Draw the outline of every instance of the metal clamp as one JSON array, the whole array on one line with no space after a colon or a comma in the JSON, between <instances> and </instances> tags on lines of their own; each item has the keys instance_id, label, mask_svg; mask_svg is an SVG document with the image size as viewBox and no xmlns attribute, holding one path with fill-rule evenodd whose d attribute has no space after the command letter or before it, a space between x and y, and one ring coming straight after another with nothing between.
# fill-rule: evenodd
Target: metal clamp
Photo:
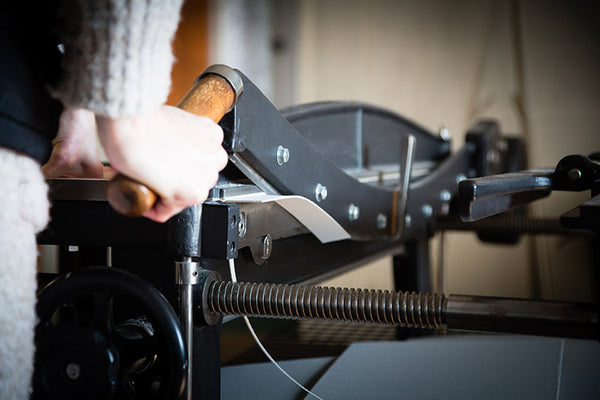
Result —
<instances>
[{"instance_id":1,"label":"metal clamp","mask_svg":"<svg viewBox=\"0 0 600 400\"><path fill-rule=\"evenodd\" d=\"M175 262L176 280L177 285L194 285L199 283L199 270L198 272L199 264L196 262L186 260L181 262Z\"/></svg>"}]
</instances>

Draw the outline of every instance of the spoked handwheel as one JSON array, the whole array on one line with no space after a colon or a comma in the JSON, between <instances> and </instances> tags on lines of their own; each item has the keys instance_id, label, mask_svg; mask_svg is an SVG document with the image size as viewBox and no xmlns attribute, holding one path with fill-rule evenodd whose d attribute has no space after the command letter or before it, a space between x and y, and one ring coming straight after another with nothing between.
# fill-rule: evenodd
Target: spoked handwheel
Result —
<instances>
[{"instance_id":1,"label":"spoked handwheel","mask_svg":"<svg viewBox=\"0 0 600 400\"><path fill-rule=\"evenodd\" d=\"M125 271L113 268L93 267L75 271L53 281L39 292L37 310L39 320L36 330L36 351L33 399L179 399L185 386L186 357L184 344L178 320L172 308L160 292L149 283Z\"/></svg>"}]
</instances>

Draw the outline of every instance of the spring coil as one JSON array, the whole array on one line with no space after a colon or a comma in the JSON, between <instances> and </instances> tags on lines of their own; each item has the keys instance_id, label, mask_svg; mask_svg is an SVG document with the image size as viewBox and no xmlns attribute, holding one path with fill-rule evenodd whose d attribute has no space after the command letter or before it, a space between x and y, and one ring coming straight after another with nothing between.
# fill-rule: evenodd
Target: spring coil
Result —
<instances>
[{"instance_id":1,"label":"spring coil","mask_svg":"<svg viewBox=\"0 0 600 400\"><path fill-rule=\"evenodd\" d=\"M387 324L406 327L429 328L442 328L445 324L445 309L447 300L442 294L395 292L377 290L300 286L294 285L213 281L208 284L207 308L211 312L223 315L240 315L300 319L313 319Z\"/></svg>"}]
</instances>

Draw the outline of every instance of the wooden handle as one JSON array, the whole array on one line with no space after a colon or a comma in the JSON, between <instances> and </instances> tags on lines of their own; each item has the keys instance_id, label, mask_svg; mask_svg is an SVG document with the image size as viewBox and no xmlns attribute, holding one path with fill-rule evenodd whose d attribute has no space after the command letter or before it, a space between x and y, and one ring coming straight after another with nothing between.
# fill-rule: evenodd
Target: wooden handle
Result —
<instances>
[{"instance_id":1,"label":"wooden handle","mask_svg":"<svg viewBox=\"0 0 600 400\"><path fill-rule=\"evenodd\" d=\"M209 74L200 77L186 95L180 101L176 106L186 111L199 116L205 116L218 123L234 104L236 100L236 92L227 79L215 74ZM158 199L157 194L150 188L121 174L117 174L107 185L107 200L114 209L121 214L132 217L139 217L152 208Z\"/></svg>"}]
</instances>

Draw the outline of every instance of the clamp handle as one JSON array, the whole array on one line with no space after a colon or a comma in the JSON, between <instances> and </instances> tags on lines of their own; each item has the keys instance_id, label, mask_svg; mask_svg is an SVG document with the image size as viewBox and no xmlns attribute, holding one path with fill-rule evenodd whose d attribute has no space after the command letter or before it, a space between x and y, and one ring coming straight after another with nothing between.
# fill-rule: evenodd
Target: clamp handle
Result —
<instances>
[{"instance_id":1,"label":"clamp handle","mask_svg":"<svg viewBox=\"0 0 600 400\"><path fill-rule=\"evenodd\" d=\"M470 222L491 216L508 210L513 207L531 202L549 195L551 191L579 191L591 189L594 195L600 191L600 162L596 160L598 155L594 154L589 157L578 155L571 155L563 157L554 169L535 170L495 175L463 180L459 183L458 190L459 213L463 221Z\"/></svg>"},{"instance_id":2,"label":"clamp handle","mask_svg":"<svg viewBox=\"0 0 600 400\"><path fill-rule=\"evenodd\" d=\"M224 65L214 65L207 68L195 81L191 89L180 101L176 106L186 111L199 116L205 116L218 123L227 112L232 109L243 89L243 84L240 75L233 69ZM122 174L116 174L107 185L106 196L109 203L120 214L131 217L139 217L152 208L158 200L158 196L153 189Z\"/></svg>"}]
</instances>

